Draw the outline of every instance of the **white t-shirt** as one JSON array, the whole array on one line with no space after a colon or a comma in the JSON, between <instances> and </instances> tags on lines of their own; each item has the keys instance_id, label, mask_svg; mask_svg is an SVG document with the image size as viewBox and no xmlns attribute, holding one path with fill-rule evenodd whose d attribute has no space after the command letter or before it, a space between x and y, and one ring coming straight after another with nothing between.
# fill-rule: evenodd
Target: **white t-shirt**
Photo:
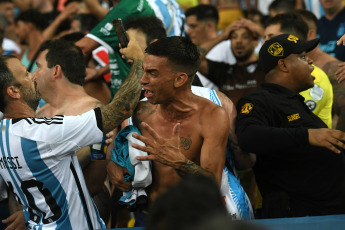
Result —
<instances>
[{"instance_id":1,"label":"white t-shirt","mask_svg":"<svg viewBox=\"0 0 345 230\"><path fill-rule=\"evenodd\" d=\"M236 63L236 60L231 50L231 43L230 39L225 41L221 42L214 47L209 52L206 56L206 59L218 62L222 62L227 63L231 65ZM197 74L201 82L205 88L209 88L211 89L218 90L219 88L211 81L199 72L197 72Z\"/></svg>"}]
</instances>

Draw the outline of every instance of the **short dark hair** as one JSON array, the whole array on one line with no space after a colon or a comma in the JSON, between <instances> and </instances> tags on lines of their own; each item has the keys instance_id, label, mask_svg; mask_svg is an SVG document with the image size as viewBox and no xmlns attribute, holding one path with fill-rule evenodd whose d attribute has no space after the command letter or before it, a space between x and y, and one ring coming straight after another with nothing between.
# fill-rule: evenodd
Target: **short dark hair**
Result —
<instances>
[{"instance_id":1,"label":"short dark hair","mask_svg":"<svg viewBox=\"0 0 345 230\"><path fill-rule=\"evenodd\" d=\"M180 71L184 71L188 75L191 82L192 82L196 72L198 71L201 62L200 55L198 48L192 43L190 39L184 37L176 36L162 38L148 46L145 51L148 54L161 57L165 57Z\"/></svg>"},{"instance_id":2,"label":"short dark hair","mask_svg":"<svg viewBox=\"0 0 345 230\"><path fill-rule=\"evenodd\" d=\"M318 21L317 16L316 18L315 14L310 11L303 9L294 10L296 11L295 12L300 15L301 15L302 19L306 22L310 30L311 29L317 29Z\"/></svg>"},{"instance_id":3,"label":"short dark hair","mask_svg":"<svg viewBox=\"0 0 345 230\"><path fill-rule=\"evenodd\" d=\"M92 14L86 14L82 13L84 14L79 14L75 15L73 19L81 21L80 22L80 29L82 33L85 33L91 31L99 22L99 21L96 16L95 16Z\"/></svg>"},{"instance_id":4,"label":"short dark hair","mask_svg":"<svg viewBox=\"0 0 345 230\"><path fill-rule=\"evenodd\" d=\"M84 37L86 35L81 32L72 32L74 33L70 33L65 35L60 38L61 39L69 41L74 43L78 41Z\"/></svg>"},{"instance_id":5,"label":"short dark hair","mask_svg":"<svg viewBox=\"0 0 345 230\"><path fill-rule=\"evenodd\" d=\"M10 70L7 65L7 61L12 58L16 58L16 57L9 55L3 55L5 56L0 55L0 94L1 92L0 99L0 111L4 112L7 105L7 101L5 99L6 92L7 88L15 83L15 80L13 74Z\"/></svg>"},{"instance_id":6,"label":"short dark hair","mask_svg":"<svg viewBox=\"0 0 345 230\"><path fill-rule=\"evenodd\" d=\"M185 14L186 18L190 16L191 16L195 15L198 21L209 20L210 20L214 21L217 26L219 19L218 11L216 7L212 5L208 4L201 4L196 6L188 9Z\"/></svg>"},{"instance_id":7,"label":"short dark hair","mask_svg":"<svg viewBox=\"0 0 345 230\"><path fill-rule=\"evenodd\" d=\"M34 9L30 9L22 12L18 15L15 21L16 21L16 24L19 21L28 22L32 23L38 30L42 31L46 28L48 24L47 21L42 14L38 11Z\"/></svg>"},{"instance_id":8,"label":"short dark hair","mask_svg":"<svg viewBox=\"0 0 345 230\"><path fill-rule=\"evenodd\" d=\"M40 51L48 50L46 56L47 64L49 68L53 67L55 65L60 65L63 73L66 78L72 83L80 85L83 85L86 74L86 65L84 57L82 52L80 48L69 41L61 39L53 40L44 42L41 46Z\"/></svg>"},{"instance_id":9,"label":"short dark hair","mask_svg":"<svg viewBox=\"0 0 345 230\"><path fill-rule=\"evenodd\" d=\"M13 3L13 1L11 0L0 0L0 4L5 3Z\"/></svg>"},{"instance_id":10,"label":"short dark hair","mask_svg":"<svg viewBox=\"0 0 345 230\"><path fill-rule=\"evenodd\" d=\"M158 39L165 38L166 36L166 31L162 22L159 18L155 17L139 17L137 18L131 18L127 20L124 22L124 26L126 30L131 29L137 29L144 33L146 36L146 40L148 46L154 39Z\"/></svg>"},{"instance_id":11,"label":"short dark hair","mask_svg":"<svg viewBox=\"0 0 345 230\"><path fill-rule=\"evenodd\" d=\"M308 26L301 16L295 13L285 13L283 14L279 14L274 17L269 19L266 23L265 27L267 27L271 25L279 24L280 26L280 30L282 33L294 35L303 40L307 40L308 32Z\"/></svg>"},{"instance_id":12,"label":"short dark hair","mask_svg":"<svg viewBox=\"0 0 345 230\"><path fill-rule=\"evenodd\" d=\"M281 11L285 13L293 11L295 6L294 4L294 0L274 0L269 6L268 8L270 12L272 10L278 12L276 11Z\"/></svg>"},{"instance_id":13,"label":"short dark hair","mask_svg":"<svg viewBox=\"0 0 345 230\"><path fill-rule=\"evenodd\" d=\"M11 0L0 0L0 5L1 3L5 3L10 2L8 3L13 3L13 1Z\"/></svg>"},{"instance_id":14,"label":"short dark hair","mask_svg":"<svg viewBox=\"0 0 345 230\"><path fill-rule=\"evenodd\" d=\"M191 229L199 223L207 219L211 219L217 216L228 216L228 213L222 200L219 188L215 180L202 176L189 175L183 178L180 182L158 197L151 206L148 213L146 228L148 230L154 230L158 229L163 230L184 230Z\"/></svg>"}]
</instances>

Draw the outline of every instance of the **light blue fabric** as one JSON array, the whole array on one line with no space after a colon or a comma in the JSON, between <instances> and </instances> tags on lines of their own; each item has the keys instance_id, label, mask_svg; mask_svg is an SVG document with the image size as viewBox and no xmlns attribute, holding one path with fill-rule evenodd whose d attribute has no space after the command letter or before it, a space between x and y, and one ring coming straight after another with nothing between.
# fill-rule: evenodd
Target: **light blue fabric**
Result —
<instances>
[{"instance_id":1,"label":"light blue fabric","mask_svg":"<svg viewBox=\"0 0 345 230\"><path fill-rule=\"evenodd\" d=\"M142 164L133 163L135 165L132 165L133 159L132 157L132 162L130 156L138 154L129 146L129 142L132 142L130 137L131 133L136 133L141 134L140 130L136 126L130 125L120 131L117 135L115 139L114 149L111 150L112 155L111 158L114 162L122 167L126 168L130 174L124 175L124 181L132 182L133 188L129 191L123 192L123 196L119 199L119 203L123 205L127 205L128 209L135 211L138 207L139 209L145 207L147 203L147 195L145 189L152 181L151 172L147 172L147 170L150 171L150 167L138 167ZM141 184L145 187L135 187ZM146 183L140 180L141 179L146 179ZM135 170L138 170L137 175L135 175ZM129 153L129 149L134 152ZM141 177L145 175L149 177Z\"/></svg>"},{"instance_id":2,"label":"light blue fabric","mask_svg":"<svg viewBox=\"0 0 345 230\"><path fill-rule=\"evenodd\" d=\"M135 126L131 125L129 125L122 129L117 135L114 142L114 147L111 151L112 155L111 160L122 167L126 168L131 175L125 175L123 179L126 181L131 182L133 181L135 172L134 167L131 163L130 161L128 147L128 142L126 138L127 135L132 132L137 132L135 133L141 134L140 130Z\"/></svg>"}]
</instances>

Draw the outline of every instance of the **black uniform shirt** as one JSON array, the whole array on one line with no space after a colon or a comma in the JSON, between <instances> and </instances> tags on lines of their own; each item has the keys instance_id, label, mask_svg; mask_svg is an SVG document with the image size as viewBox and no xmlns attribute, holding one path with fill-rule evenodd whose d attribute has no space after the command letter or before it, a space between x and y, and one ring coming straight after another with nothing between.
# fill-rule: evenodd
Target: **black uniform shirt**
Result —
<instances>
[{"instance_id":1,"label":"black uniform shirt","mask_svg":"<svg viewBox=\"0 0 345 230\"><path fill-rule=\"evenodd\" d=\"M263 82L262 88L251 92L240 99L237 108L238 114L236 122L236 132L240 147L245 151L256 153L257 158L254 170L258 186L263 196L278 191L283 191L287 193L292 201L305 209L306 215L320 215L340 213L345 213L345 160L343 151L339 155L325 148L309 145L307 128L327 128L326 124L309 110L305 104L302 96L282 86Z\"/></svg>"}]
</instances>

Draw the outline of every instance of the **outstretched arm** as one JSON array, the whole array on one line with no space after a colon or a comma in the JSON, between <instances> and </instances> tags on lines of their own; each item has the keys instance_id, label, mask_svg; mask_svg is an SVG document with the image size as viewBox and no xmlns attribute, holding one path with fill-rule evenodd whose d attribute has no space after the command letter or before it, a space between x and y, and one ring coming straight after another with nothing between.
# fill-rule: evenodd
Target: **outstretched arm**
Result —
<instances>
[{"instance_id":1,"label":"outstretched arm","mask_svg":"<svg viewBox=\"0 0 345 230\"><path fill-rule=\"evenodd\" d=\"M345 133L341 131L332 129L324 128L320 129L308 129L308 138L309 144L315 146L324 147L338 154L342 153L341 152L338 148L345 149L345 144L343 143L345 140Z\"/></svg>"},{"instance_id":2,"label":"outstretched arm","mask_svg":"<svg viewBox=\"0 0 345 230\"><path fill-rule=\"evenodd\" d=\"M138 43L135 39L131 39L127 47L120 50L121 53L134 61L131 67L130 71L122 85L114 97L111 103L105 106L102 106L101 109L103 125L103 130L104 134L109 132L118 126L127 118L131 116L139 100L141 89L140 79L143 74L143 70L142 66L144 55Z\"/></svg>"},{"instance_id":3,"label":"outstretched arm","mask_svg":"<svg viewBox=\"0 0 345 230\"><path fill-rule=\"evenodd\" d=\"M106 15L109 11L109 10L103 7L102 6L99 2L98 0L83 0L83 1L92 14L96 16L99 20L102 20Z\"/></svg>"},{"instance_id":4,"label":"outstretched arm","mask_svg":"<svg viewBox=\"0 0 345 230\"><path fill-rule=\"evenodd\" d=\"M211 49L215 47L219 43L228 39L231 32L233 30L236 28L236 25L233 23L224 30L223 33L212 39L202 44L201 44L199 48L201 57L201 61L199 69L199 72L203 74L203 75L207 75L209 71L208 66L207 59L206 61L206 56Z\"/></svg>"}]
</instances>

